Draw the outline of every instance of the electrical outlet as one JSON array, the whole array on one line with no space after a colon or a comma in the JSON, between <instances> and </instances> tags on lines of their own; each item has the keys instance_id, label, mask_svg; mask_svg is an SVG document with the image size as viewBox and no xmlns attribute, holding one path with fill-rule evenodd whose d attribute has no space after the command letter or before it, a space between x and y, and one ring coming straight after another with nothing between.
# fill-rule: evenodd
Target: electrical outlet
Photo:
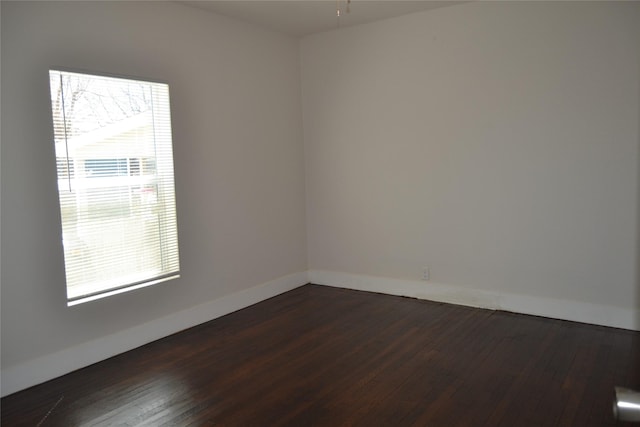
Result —
<instances>
[{"instance_id":1,"label":"electrical outlet","mask_svg":"<svg viewBox=\"0 0 640 427\"><path fill-rule=\"evenodd\" d=\"M430 280L430 271L429 267L423 267L422 277L422 281L423 280L427 281Z\"/></svg>"}]
</instances>

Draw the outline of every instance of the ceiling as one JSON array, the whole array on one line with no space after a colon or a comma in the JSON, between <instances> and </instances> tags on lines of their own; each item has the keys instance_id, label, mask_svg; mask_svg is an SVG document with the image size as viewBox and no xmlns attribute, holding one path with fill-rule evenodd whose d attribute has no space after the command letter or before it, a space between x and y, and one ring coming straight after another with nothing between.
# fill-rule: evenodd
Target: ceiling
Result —
<instances>
[{"instance_id":1,"label":"ceiling","mask_svg":"<svg viewBox=\"0 0 640 427\"><path fill-rule=\"evenodd\" d=\"M180 1L180 3L265 27L272 30L297 37L301 37L311 34L366 23L416 12L431 9L462 3L462 1L450 0L435 1L429 0L352 0L350 6L350 13L346 12L347 0L241 0L229 1L201 0L199 1ZM338 20L336 12L338 4L341 10L341 15Z\"/></svg>"}]
</instances>

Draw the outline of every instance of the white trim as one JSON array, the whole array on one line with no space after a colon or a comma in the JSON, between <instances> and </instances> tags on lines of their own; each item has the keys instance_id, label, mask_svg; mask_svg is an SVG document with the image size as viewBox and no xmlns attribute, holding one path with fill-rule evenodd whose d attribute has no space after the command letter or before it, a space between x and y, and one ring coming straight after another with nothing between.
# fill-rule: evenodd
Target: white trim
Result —
<instances>
[{"instance_id":1,"label":"white trim","mask_svg":"<svg viewBox=\"0 0 640 427\"><path fill-rule=\"evenodd\" d=\"M2 370L2 397L52 379L183 330L217 318L309 283L321 285L389 294L489 309L500 310L640 331L640 311L590 303L494 292L464 288L431 282L404 280L326 271L313 270L291 274L262 284L129 329L12 366Z\"/></svg>"},{"instance_id":2,"label":"white trim","mask_svg":"<svg viewBox=\"0 0 640 427\"><path fill-rule=\"evenodd\" d=\"M1 395L4 396L41 383L141 346L172 334L220 317L309 283L306 271L288 275L236 293L170 315L147 323L50 354L3 369L1 373L2 383Z\"/></svg>"},{"instance_id":3,"label":"white trim","mask_svg":"<svg viewBox=\"0 0 640 427\"><path fill-rule=\"evenodd\" d=\"M640 310L568 300L529 296L517 294L471 289L432 282L405 280L327 271L309 270L309 283L395 295L495 310L501 310L598 325L640 331Z\"/></svg>"}]
</instances>

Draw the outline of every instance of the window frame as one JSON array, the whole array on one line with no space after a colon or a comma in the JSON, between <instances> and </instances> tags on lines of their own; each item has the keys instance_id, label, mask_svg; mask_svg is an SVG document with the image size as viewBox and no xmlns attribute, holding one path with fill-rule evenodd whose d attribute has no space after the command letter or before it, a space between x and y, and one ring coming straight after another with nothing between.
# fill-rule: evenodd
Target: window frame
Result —
<instances>
[{"instance_id":1,"label":"window frame","mask_svg":"<svg viewBox=\"0 0 640 427\"><path fill-rule=\"evenodd\" d=\"M163 150L169 150L169 162L163 161L169 165L170 173L169 185L166 176L160 177L160 173L157 169L159 148L155 147L155 156L128 157L122 158L120 153L114 151L112 158L102 159L84 159L83 170L87 167L87 162L98 160L116 161L118 168L116 175L104 175L84 176L83 179L96 180L106 177L124 178L124 186L128 187L129 194L137 186L141 198L143 190L147 192L149 184L144 181L146 165L153 165L154 177L163 184L155 184L156 199L161 200L160 204L162 208L158 209L158 221L164 225L169 224L175 248L171 248L171 256L176 268L165 271L161 274L149 275L139 280L128 280L126 284L104 287L92 292L85 292L80 295L70 296L69 287L68 255L64 245L64 220L61 182L68 181L70 186L71 181L79 178L80 170L68 161L73 158L68 155L60 158L55 147L56 177L58 193L57 197L61 237L64 258L65 286L68 307L151 286L180 277L180 270L177 209L172 119L169 84L161 80L62 67L49 67L48 72L49 80L50 118L52 126L54 148L59 135L56 130L56 120L54 116L54 98L51 81L54 72L64 74L69 73L97 79L116 79L146 85L163 85L166 89L162 97L166 96L166 120L159 126L168 130L164 135L169 137ZM165 249L161 242L164 237L160 236L159 243L160 263L164 265L168 262L163 253ZM155 135L159 119L152 112L151 125L155 145ZM152 110L157 106L154 93L150 91ZM64 128L72 120L63 115ZM131 178L140 180L136 185L126 181ZM126 174L121 174L120 165L123 160ZM166 187L171 187L158 191L159 186ZM170 200L163 200L169 194ZM67 137L65 132L65 146L67 143ZM157 232L161 235L167 230ZM76 205L75 215L79 209ZM133 168L134 160L137 165Z\"/></svg>"}]
</instances>

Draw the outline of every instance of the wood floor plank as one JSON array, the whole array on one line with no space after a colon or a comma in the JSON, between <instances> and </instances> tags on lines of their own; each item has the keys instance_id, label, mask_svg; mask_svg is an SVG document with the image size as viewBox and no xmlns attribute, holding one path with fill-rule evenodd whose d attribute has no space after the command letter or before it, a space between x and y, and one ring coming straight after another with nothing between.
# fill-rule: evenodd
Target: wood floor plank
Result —
<instances>
[{"instance_id":1,"label":"wood floor plank","mask_svg":"<svg viewBox=\"0 0 640 427\"><path fill-rule=\"evenodd\" d=\"M314 285L307 285L263 302L2 399L1 425L11 426L231 426L623 426L612 419L611 406L614 385L640 389L640 333L583 324Z\"/></svg>"}]
</instances>

